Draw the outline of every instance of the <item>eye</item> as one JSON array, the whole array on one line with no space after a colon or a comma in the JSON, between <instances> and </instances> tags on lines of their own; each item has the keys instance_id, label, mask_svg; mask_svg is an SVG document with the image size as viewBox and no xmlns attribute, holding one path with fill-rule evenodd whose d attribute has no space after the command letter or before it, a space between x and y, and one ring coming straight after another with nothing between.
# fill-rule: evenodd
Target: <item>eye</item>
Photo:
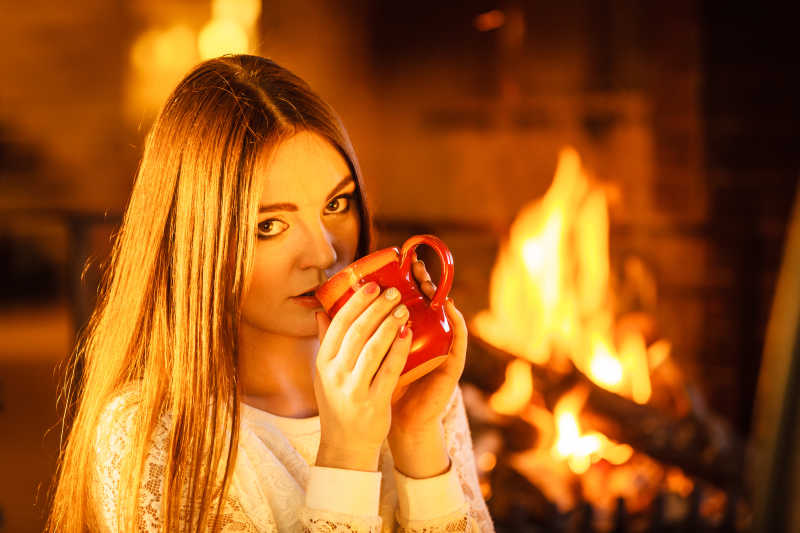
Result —
<instances>
[{"instance_id":1,"label":"eye","mask_svg":"<svg viewBox=\"0 0 800 533\"><path fill-rule=\"evenodd\" d=\"M266 238L273 237L283 232L289 225L280 219L269 219L259 223L257 227L258 229L258 238ZM285 227L281 231L276 231L281 224Z\"/></svg>"},{"instance_id":2,"label":"eye","mask_svg":"<svg viewBox=\"0 0 800 533\"><path fill-rule=\"evenodd\" d=\"M353 194L351 193L340 195L331 200L327 205L330 210L335 213L344 213L349 211L351 207L351 203L353 199Z\"/></svg>"}]
</instances>

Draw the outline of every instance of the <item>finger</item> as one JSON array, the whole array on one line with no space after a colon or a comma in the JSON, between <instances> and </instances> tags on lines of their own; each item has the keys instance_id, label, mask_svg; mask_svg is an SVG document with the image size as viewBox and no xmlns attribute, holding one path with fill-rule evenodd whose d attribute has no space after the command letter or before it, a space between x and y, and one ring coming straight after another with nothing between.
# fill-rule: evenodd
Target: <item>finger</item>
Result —
<instances>
[{"instance_id":1,"label":"finger","mask_svg":"<svg viewBox=\"0 0 800 533\"><path fill-rule=\"evenodd\" d=\"M367 390L382 361L387 354L398 335L403 325L407 323L409 316L407 308L401 304L384 321L365 345L355 365L351 374L358 383L357 387Z\"/></svg>"},{"instance_id":2,"label":"finger","mask_svg":"<svg viewBox=\"0 0 800 533\"><path fill-rule=\"evenodd\" d=\"M422 284L422 289L424 293L429 299L433 299L436 293L436 288L435 284L431 281L427 281Z\"/></svg>"},{"instance_id":3,"label":"finger","mask_svg":"<svg viewBox=\"0 0 800 533\"><path fill-rule=\"evenodd\" d=\"M343 337L339 351L336 357L338 365L347 372L351 372L366 343L386 318L402 300L399 290L394 287L390 287L379 297L374 300L352 323Z\"/></svg>"},{"instance_id":4,"label":"finger","mask_svg":"<svg viewBox=\"0 0 800 533\"><path fill-rule=\"evenodd\" d=\"M417 259L412 265L412 269L414 274L418 281L422 282L427 280L431 280L431 277L424 264L425 263Z\"/></svg>"},{"instance_id":5,"label":"finger","mask_svg":"<svg viewBox=\"0 0 800 533\"><path fill-rule=\"evenodd\" d=\"M392 394L391 399L391 403L393 404L402 397L409 388L411 383L407 383L401 386L396 386Z\"/></svg>"},{"instance_id":6,"label":"finger","mask_svg":"<svg viewBox=\"0 0 800 533\"><path fill-rule=\"evenodd\" d=\"M376 374L370 387L370 394L383 398L390 398L396 386L401 373L406 363L410 349L413 337L413 332L410 327L405 326L404 331L400 333L393 343Z\"/></svg>"},{"instance_id":7,"label":"finger","mask_svg":"<svg viewBox=\"0 0 800 533\"><path fill-rule=\"evenodd\" d=\"M380 295L380 287L376 282L371 282L357 290L339 310L333 318L329 321L325 330L326 335L320 339L320 346L318 354L318 361L328 361L333 359L339 351L343 339L353 321Z\"/></svg>"},{"instance_id":8,"label":"finger","mask_svg":"<svg viewBox=\"0 0 800 533\"><path fill-rule=\"evenodd\" d=\"M427 298L431 299L434 297L436 290L436 286L432 281L430 275L426 269L423 262L419 261L413 264L412 269L414 275L418 282L420 289Z\"/></svg>"},{"instance_id":9,"label":"finger","mask_svg":"<svg viewBox=\"0 0 800 533\"><path fill-rule=\"evenodd\" d=\"M446 313L453 328L453 344L450 351L451 355L454 355L457 360L460 360L461 369L463 370L463 365L465 361L468 341L468 330L462 313L456 308L452 298L447 298L445 307Z\"/></svg>"}]
</instances>

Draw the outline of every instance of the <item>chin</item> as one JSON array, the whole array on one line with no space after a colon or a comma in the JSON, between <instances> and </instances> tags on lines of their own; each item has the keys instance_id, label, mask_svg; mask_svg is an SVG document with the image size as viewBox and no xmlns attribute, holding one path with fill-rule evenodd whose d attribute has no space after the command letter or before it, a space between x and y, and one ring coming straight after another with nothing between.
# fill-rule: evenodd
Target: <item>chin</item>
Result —
<instances>
[{"instance_id":1,"label":"chin","mask_svg":"<svg viewBox=\"0 0 800 533\"><path fill-rule=\"evenodd\" d=\"M243 318L242 322L247 324L249 327L275 335L291 337L312 337L316 338L318 334L316 319L313 310L308 310L302 313L298 313L286 314L279 319L269 318L265 317L260 320L247 320Z\"/></svg>"},{"instance_id":2,"label":"chin","mask_svg":"<svg viewBox=\"0 0 800 533\"><path fill-rule=\"evenodd\" d=\"M284 332L285 335L297 337L312 337L316 338L318 334L316 319L313 312L309 312L309 316L304 320L294 322L291 326L286 328Z\"/></svg>"}]
</instances>

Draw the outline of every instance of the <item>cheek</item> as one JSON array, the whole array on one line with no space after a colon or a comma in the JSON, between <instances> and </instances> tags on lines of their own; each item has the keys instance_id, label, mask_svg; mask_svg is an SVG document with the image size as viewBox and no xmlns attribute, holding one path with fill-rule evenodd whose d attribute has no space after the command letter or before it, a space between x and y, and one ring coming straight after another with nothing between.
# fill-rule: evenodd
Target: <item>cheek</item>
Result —
<instances>
[{"instance_id":1,"label":"cheek","mask_svg":"<svg viewBox=\"0 0 800 533\"><path fill-rule=\"evenodd\" d=\"M281 263L281 254L269 254L266 250L262 251L256 249L248 291L245 296L243 304L243 312L245 316L258 311L262 312L276 304L275 300L282 297L281 285L283 285L282 280L286 279L285 265Z\"/></svg>"},{"instance_id":2,"label":"cheek","mask_svg":"<svg viewBox=\"0 0 800 533\"><path fill-rule=\"evenodd\" d=\"M357 214L348 219L337 234L337 238L343 252L339 262L344 261L347 265L355 260L355 255L357 250L360 231L360 220Z\"/></svg>"}]
</instances>

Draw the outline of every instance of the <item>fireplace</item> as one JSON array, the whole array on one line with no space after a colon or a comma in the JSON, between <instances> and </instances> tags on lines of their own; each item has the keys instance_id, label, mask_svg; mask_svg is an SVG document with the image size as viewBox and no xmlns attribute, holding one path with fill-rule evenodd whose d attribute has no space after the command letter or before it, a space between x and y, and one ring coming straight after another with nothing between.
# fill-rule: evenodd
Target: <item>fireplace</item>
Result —
<instances>
[{"instance_id":1,"label":"fireplace","mask_svg":"<svg viewBox=\"0 0 800 533\"><path fill-rule=\"evenodd\" d=\"M753 526L753 497L745 492L754 393L789 209L800 169L790 116L797 117L797 78L780 65L789 63L789 22L777 14L692 2L630 6L606 2L561 5L513 2L481 11L475 3L443 14L415 1L377 8L370 15L372 68L382 97L369 108L391 126L368 131L359 141L366 175L377 178L380 245L394 245L415 233L437 233L453 250L456 272L452 294L470 323L470 350L463 385L484 492L501 531L744 531ZM436 256L420 251L436 279Z\"/></svg>"},{"instance_id":2,"label":"fireplace","mask_svg":"<svg viewBox=\"0 0 800 533\"><path fill-rule=\"evenodd\" d=\"M469 314L471 345L463 383L464 397L473 430L475 454L483 492L497 521L509 531L524 531L539 525L545 531L658 531L681 527L693 531L745 530L751 511L739 492L744 461L742 438L722 417L710 410L701 391L685 374L657 320L658 280L643 258L628 253L617 266L611 263L608 197L614 185L590 175L575 148L565 147L559 155L554 178L545 193L522 207L497 242L488 280L484 277L485 307ZM486 255L473 244L462 262L455 251L457 278L476 274L470 262ZM436 276L436 257L419 252ZM448 228L471 242L468 228ZM384 225L383 237L402 228ZM476 291L480 281L468 280ZM449 241L457 251L460 240Z\"/></svg>"}]
</instances>

